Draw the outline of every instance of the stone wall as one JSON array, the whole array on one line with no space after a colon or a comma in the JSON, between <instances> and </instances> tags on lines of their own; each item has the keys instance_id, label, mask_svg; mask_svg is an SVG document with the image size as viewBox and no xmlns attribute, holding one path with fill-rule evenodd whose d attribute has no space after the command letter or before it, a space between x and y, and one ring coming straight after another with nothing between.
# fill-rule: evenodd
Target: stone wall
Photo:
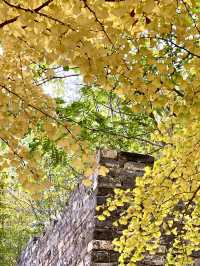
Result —
<instances>
[{"instance_id":1,"label":"stone wall","mask_svg":"<svg viewBox=\"0 0 200 266\"><path fill-rule=\"evenodd\" d=\"M97 221L95 210L96 206L105 202L107 197L113 194L113 188L119 187L124 188L134 187L136 176L143 176L145 166L153 164L153 157L133 153L110 151L101 151L99 158L99 163L109 168L109 172L106 177L101 176L96 173L91 177L93 181L93 187L87 188L80 184L71 197L69 204L63 212L62 217L51 225L41 237L33 239L22 254L18 266L41 266L39 265L63 266L67 265L72 266L118 266L118 254L113 251L112 240L117 236L121 234L120 228L115 229L112 225L113 220L120 215L120 210L103 222ZM145 256L144 260L137 265L139 266L145 265L152 266L162 266L165 264L166 244L169 241L166 239L160 247L158 253L153 256ZM200 252L196 252L194 257L197 259L195 265L200 266Z\"/></svg>"},{"instance_id":2,"label":"stone wall","mask_svg":"<svg viewBox=\"0 0 200 266\"><path fill-rule=\"evenodd\" d=\"M134 187L135 183L135 178L138 176L143 176L144 172L144 167L148 165L153 166L153 158L149 156L132 153L111 151L102 151L100 158L100 164L105 166L109 168L109 172L106 177L98 176L98 183L96 195L97 201L97 205L100 205L106 202L106 198L107 198L113 194L113 188L130 188ZM118 254L113 251L112 240L117 236L121 234L121 228L117 228L113 227L112 223L120 214L120 207L116 212L112 213L112 215L104 221L98 221L98 219L95 219L95 223L93 241L93 247L91 255L92 266L118 266ZM149 266L153 266L155 264L149 264Z\"/></svg>"},{"instance_id":3,"label":"stone wall","mask_svg":"<svg viewBox=\"0 0 200 266\"><path fill-rule=\"evenodd\" d=\"M134 181L136 176L143 176L143 169L145 165L153 163L153 157L124 152L108 151L101 151L98 161L109 169L109 174L105 177L101 176L96 173L91 177L93 181L92 187L87 188L80 183L71 197L69 202L58 221L54 221L48 229L39 237L35 237L29 242L27 247L23 252L18 262L18 266L64 266L66 265L73 266L77 265L82 266L96 265L97 266L109 266L117 265L118 254L112 250L112 246L111 242L115 236L121 233L112 227L112 220L107 220L103 222L99 222L95 216L96 205L104 203L107 197L113 193L113 188L118 187L130 188L134 186Z\"/></svg>"},{"instance_id":4,"label":"stone wall","mask_svg":"<svg viewBox=\"0 0 200 266\"><path fill-rule=\"evenodd\" d=\"M79 184L69 201L68 205L63 212L60 219L53 222L50 227L46 229L42 236L33 238L28 244L27 248L24 250L18 263L19 266L50 266L78 265L82 266L91 264L91 258L90 251L88 251L88 245L92 240L95 223L96 191L95 187L96 185L97 175L93 174L93 187L87 188L81 184Z\"/></svg>"}]
</instances>

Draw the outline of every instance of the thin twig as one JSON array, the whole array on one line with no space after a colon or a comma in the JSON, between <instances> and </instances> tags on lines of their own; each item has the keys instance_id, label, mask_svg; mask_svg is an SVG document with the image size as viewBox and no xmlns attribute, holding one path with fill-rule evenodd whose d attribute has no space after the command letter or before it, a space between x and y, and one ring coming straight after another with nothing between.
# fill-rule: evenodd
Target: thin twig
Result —
<instances>
[{"instance_id":1,"label":"thin twig","mask_svg":"<svg viewBox=\"0 0 200 266\"><path fill-rule=\"evenodd\" d=\"M54 121L58 124L64 127L71 136L77 141L77 139L76 138L68 128L66 125L65 125L55 117L51 115L43 110L30 103L29 103L21 96L9 89L5 86L0 84L0 88L1 87L11 94L12 94L18 98L23 102L26 103L27 106L39 112L44 115L44 116L49 118Z\"/></svg>"}]
</instances>

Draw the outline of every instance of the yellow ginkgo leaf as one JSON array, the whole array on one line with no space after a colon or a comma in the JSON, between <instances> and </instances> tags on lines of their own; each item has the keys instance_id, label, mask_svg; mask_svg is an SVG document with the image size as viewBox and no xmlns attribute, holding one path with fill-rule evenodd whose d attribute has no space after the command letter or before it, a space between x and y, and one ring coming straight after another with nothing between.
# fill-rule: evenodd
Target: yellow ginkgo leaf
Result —
<instances>
[{"instance_id":1,"label":"yellow ginkgo leaf","mask_svg":"<svg viewBox=\"0 0 200 266\"><path fill-rule=\"evenodd\" d=\"M91 179L87 178L84 178L82 181L83 185L87 187L90 187L92 184L93 183Z\"/></svg>"},{"instance_id":2,"label":"yellow ginkgo leaf","mask_svg":"<svg viewBox=\"0 0 200 266\"><path fill-rule=\"evenodd\" d=\"M149 13L151 13L155 6L155 4L154 0L147 0L144 6L143 7L143 11L148 14Z\"/></svg>"},{"instance_id":3,"label":"yellow ginkgo leaf","mask_svg":"<svg viewBox=\"0 0 200 266\"><path fill-rule=\"evenodd\" d=\"M109 169L104 166L100 166L99 173L101 176L106 176L109 171Z\"/></svg>"},{"instance_id":4,"label":"yellow ginkgo leaf","mask_svg":"<svg viewBox=\"0 0 200 266\"><path fill-rule=\"evenodd\" d=\"M87 168L84 172L84 176L88 177L92 175L94 171L92 168Z\"/></svg>"},{"instance_id":5,"label":"yellow ginkgo leaf","mask_svg":"<svg viewBox=\"0 0 200 266\"><path fill-rule=\"evenodd\" d=\"M99 221L104 221L106 219L104 215L99 215L98 218Z\"/></svg>"},{"instance_id":6,"label":"yellow ginkgo leaf","mask_svg":"<svg viewBox=\"0 0 200 266\"><path fill-rule=\"evenodd\" d=\"M108 216L110 216L110 212L108 210L104 210L106 211L103 211L103 215Z\"/></svg>"},{"instance_id":7,"label":"yellow ginkgo leaf","mask_svg":"<svg viewBox=\"0 0 200 266\"><path fill-rule=\"evenodd\" d=\"M96 209L97 212L99 212L101 208L101 206L97 206Z\"/></svg>"},{"instance_id":8,"label":"yellow ginkgo leaf","mask_svg":"<svg viewBox=\"0 0 200 266\"><path fill-rule=\"evenodd\" d=\"M60 148L64 148L70 145L69 144L69 143L67 139L61 139L57 142L57 146Z\"/></svg>"},{"instance_id":9,"label":"yellow ginkgo leaf","mask_svg":"<svg viewBox=\"0 0 200 266\"><path fill-rule=\"evenodd\" d=\"M109 211L113 211L116 210L117 207L113 205L109 206L108 209Z\"/></svg>"},{"instance_id":10,"label":"yellow ginkgo leaf","mask_svg":"<svg viewBox=\"0 0 200 266\"><path fill-rule=\"evenodd\" d=\"M32 195L31 193L31 198L35 200L39 200L42 199L42 194L40 193L33 193Z\"/></svg>"}]
</instances>

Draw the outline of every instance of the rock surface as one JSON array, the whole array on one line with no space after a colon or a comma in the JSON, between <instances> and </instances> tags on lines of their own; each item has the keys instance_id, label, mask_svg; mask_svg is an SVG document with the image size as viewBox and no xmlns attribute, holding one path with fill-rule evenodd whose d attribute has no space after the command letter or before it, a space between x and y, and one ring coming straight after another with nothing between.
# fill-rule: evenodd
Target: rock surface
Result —
<instances>
[{"instance_id":1,"label":"rock surface","mask_svg":"<svg viewBox=\"0 0 200 266\"><path fill-rule=\"evenodd\" d=\"M153 166L153 157L139 154L123 152L119 152L108 150L100 151L99 164L105 166L110 169L106 177L98 175L98 171L92 175L93 186L88 188L80 183L72 195L68 204L62 214L61 218L50 226L42 236L31 240L19 259L18 266L108 266L118 266L118 256L117 252L113 251L112 240L122 232L112 226L113 216L106 220L101 222L96 219L96 206L105 202L107 197L113 194L113 188L129 188L134 187L136 176L143 176L144 172L144 167L147 165ZM165 244L155 256L146 256L144 260L137 265L162 266L165 264ZM200 262L196 261L196 266L200 265Z\"/></svg>"}]
</instances>

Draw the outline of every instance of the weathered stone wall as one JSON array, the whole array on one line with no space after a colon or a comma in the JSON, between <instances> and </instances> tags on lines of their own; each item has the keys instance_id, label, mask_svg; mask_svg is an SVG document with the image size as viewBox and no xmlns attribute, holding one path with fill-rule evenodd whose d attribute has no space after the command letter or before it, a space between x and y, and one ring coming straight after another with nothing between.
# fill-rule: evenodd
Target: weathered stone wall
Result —
<instances>
[{"instance_id":1,"label":"weathered stone wall","mask_svg":"<svg viewBox=\"0 0 200 266\"><path fill-rule=\"evenodd\" d=\"M18 265L23 266L50 266L78 265L82 266L91 264L91 258L90 251L88 251L88 245L93 238L93 233L95 224L94 220L95 218L96 196L95 188L97 177L94 173L93 178L93 187L87 188L81 184L79 184L76 190L73 194L67 206L63 212L60 219L53 222L49 228L39 238L35 238L30 241L27 247L23 252L19 260Z\"/></svg>"},{"instance_id":2,"label":"weathered stone wall","mask_svg":"<svg viewBox=\"0 0 200 266\"><path fill-rule=\"evenodd\" d=\"M97 266L111 266L118 265L118 254L113 251L111 243L114 237L121 233L117 229L113 229L111 218L101 223L96 219L95 214L96 205L104 203L107 197L113 193L113 188L118 187L130 188L134 186L134 181L136 176L142 176L144 166L148 164L152 165L153 161L153 157L136 154L112 151L101 151L98 161L109 169L109 174L105 177L101 176L96 173L91 177L93 181L93 186L89 188L85 187L80 183L71 198L61 217L58 221L54 221L48 229L39 238L35 238L31 240L19 259L18 266L64 266L66 265L73 266L77 265L82 266L96 265Z\"/></svg>"},{"instance_id":3,"label":"weathered stone wall","mask_svg":"<svg viewBox=\"0 0 200 266\"><path fill-rule=\"evenodd\" d=\"M135 178L138 176L143 176L144 172L144 167L153 164L153 159L151 156L147 156L133 153L122 152L110 151L102 151L100 158L100 164L105 166L109 168L109 172L106 177L98 176L97 201L97 205L100 205L106 202L106 198L107 198L113 194L113 188L130 188L134 187L135 183ZM93 241L92 258L92 265L101 266L118 266L118 254L113 251L112 240L117 236L121 234L121 228L114 228L112 224L114 220L119 216L120 212L119 208L116 212L112 213L112 215L104 221L98 221L98 219L95 219L94 237Z\"/></svg>"},{"instance_id":4,"label":"weathered stone wall","mask_svg":"<svg viewBox=\"0 0 200 266\"><path fill-rule=\"evenodd\" d=\"M92 176L93 184L92 188L87 188L80 184L72 196L70 201L63 213L61 219L53 224L47 229L45 234L39 238L30 242L27 248L23 253L19 262L18 266L41 266L39 265L63 266L67 265L72 266L76 265L81 266L118 266L118 254L113 251L112 240L117 236L121 234L120 228L115 229L112 225L113 220L120 215L120 210L116 212L105 221L101 222L96 219L95 206L106 202L106 198L113 194L113 188L119 187L124 188L134 187L136 176L143 176L145 165L153 165L153 158L150 156L124 152L108 151L102 151L99 158L100 164L109 168L109 172L106 177L101 176L96 173ZM146 255L144 260L138 263L138 266L142 266L146 265L151 266L163 266L165 263L165 258L167 247L171 240L163 238L162 243L156 255L150 256ZM194 257L196 260L195 266L200 266L200 252L195 252Z\"/></svg>"}]
</instances>

